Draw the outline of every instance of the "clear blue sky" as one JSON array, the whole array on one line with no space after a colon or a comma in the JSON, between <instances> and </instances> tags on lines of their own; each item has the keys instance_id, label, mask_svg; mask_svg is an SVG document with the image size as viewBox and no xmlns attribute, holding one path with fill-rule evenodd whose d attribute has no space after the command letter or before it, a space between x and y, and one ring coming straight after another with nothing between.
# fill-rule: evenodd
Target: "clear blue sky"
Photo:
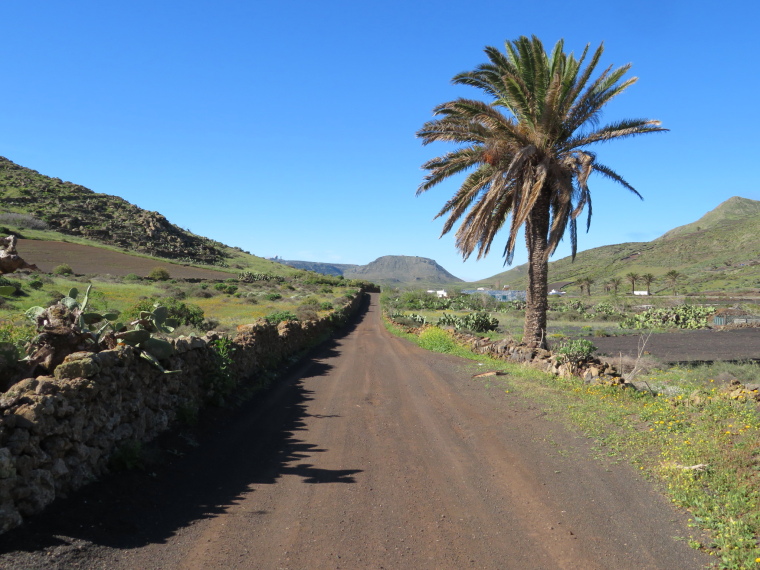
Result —
<instances>
[{"instance_id":1,"label":"clear blue sky","mask_svg":"<svg viewBox=\"0 0 760 570\"><path fill-rule=\"evenodd\" d=\"M669 229L693 221L733 195L760 200L757 178L760 75L757 70L759 6L754 2L655 1L619 2L397 1L294 1L286 2L183 0L114 2L71 0L64 2L6 0L0 15L3 78L0 93L0 155L47 175L78 183L98 192L117 195L141 207L160 212L180 226L259 255L316 261L364 264L388 254L430 257L464 280L486 278L503 270L501 235L487 260L462 262L451 235L439 239L442 222L432 218L455 189L453 183L414 197L423 175L419 165L445 148L422 147L415 135L435 105L459 96L480 97L478 90L450 85L451 77L484 61L483 47L535 33L549 48L561 37L576 54L587 44L606 43L603 64L631 64L640 81L608 108L604 120L636 117L660 119L671 132L615 142L597 149L601 160L623 174L646 199L642 202L626 190L598 178L591 181L594 214L590 232L579 234L580 250L613 243L652 240ZM527 260L523 244L515 254L515 266ZM563 245L554 259L570 253Z\"/></svg>"}]
</instances>

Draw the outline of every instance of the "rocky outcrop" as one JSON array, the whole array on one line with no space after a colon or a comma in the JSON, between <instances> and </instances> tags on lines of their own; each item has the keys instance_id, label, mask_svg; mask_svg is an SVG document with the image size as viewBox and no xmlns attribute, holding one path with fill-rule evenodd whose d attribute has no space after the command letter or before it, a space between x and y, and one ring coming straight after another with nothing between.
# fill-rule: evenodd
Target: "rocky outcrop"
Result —
<instances>
[{"instance_id":1,"label":"rocky outcrop","mask_svg":"<svg viewBox=\"0 0 760 570\"><path fill-rule=\"evenodd\" d=\"M20 269L26 269L34 271L38 270L37 266L28 263L19 256L16 249L17 238L14 234L0 239L0 275L14 272Z\"/></svg>"},{"instance_id":2,"label":"rocky outcrop","mask_svg":"<svg viewBox=\"0 0 760 570\"><path fill-rule=\"evenodd\" d=\"M26 212L43 221L52 229L66 234L82 236L125 249L160 257L207 264L224 265L226 255L223 244L191 233L171 223L161 214L142 209L116 196L97 193L80 185L45 176L36 171L20 166L5 158L0 156L0 199L6 207Z\"/></svg>"},{"instance_id":3,"label":"rocky outcrop","mask_svg":"<svg viewBox=\"0 0 760 570\"><path fill-rule=\"evenodd\" d=\"M26 517L39 512L54 500L96 479L108 470L109 459L115 451L129 444L148 441L168 428L182 411L197 410L210 401L217 401L222 391L243 390L256 383L265 371L273 369L323 338L357 311L364 296L360 291L343 307L320 321L289 322L272 325L263 320L240 327L228 353L232 386L223 386L214 380L219 377L219 350L214 346L219 336L210 332L204 338L182 337L172 340L173 354L166 363L172 374L165 374L139 356L138 350L127 345L98 352L78 352L70 354L55 368L53 376L43 376L22 380L0 397L0 533L16 526Z\"/></svg>"}]
</instances>

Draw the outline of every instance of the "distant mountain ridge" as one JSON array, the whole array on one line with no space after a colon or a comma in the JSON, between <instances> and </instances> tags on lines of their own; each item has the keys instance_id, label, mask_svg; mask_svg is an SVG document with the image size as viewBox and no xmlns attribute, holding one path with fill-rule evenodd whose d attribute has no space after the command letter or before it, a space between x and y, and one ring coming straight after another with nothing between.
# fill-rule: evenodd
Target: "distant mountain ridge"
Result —
<instances>
[{"instance_id":1,"label":"distant mountain ridge","mask_svg":"<svg viewBox=\"0 0 760 570\"><path fill-rule=\"evenodd\" d=\"M272 260L297 269L312 271L323 274L337 276L344 275L344 273L358 266L353 264L335 264L329 263L294 260L285 260L278 258L273 258Z\"/></svg>"},{"instance_id":2,"label":"distant mountain ridge","mask_svg":"<svg viewBox=\"0 0 760 570\"><path fill-rule=\"evenodd\" d=\"M361 279L380 284L411 285L442 285L463 282L462 280L454 276L432 259L414 256L387 255L381 257L366 265L332 264L302 261L277 260L281 263L300 269L306 269L332 275L342 275L349 279Z\"/></svg>"}]
</instances>

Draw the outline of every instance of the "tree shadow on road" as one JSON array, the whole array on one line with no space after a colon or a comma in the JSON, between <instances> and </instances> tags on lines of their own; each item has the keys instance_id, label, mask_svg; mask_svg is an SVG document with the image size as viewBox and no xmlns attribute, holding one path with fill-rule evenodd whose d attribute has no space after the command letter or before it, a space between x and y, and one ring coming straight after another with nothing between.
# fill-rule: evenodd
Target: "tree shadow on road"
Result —
<instances>
[{"instance_id":1,"label":"tree shadow on road","mask_svg":"<svg viewBox=\"0 0 760 570\"><path fill-rule=\"evenodd\" d=\"M311 415L306 411L313 392L304 388L304 379L327 375L331 369L325 360L340 353L340 341L351 333L360 319L360 314L333 338L310 352L300 363L265 392L236 409L215 409L205 413L198 425L174 431L159 438L150 446L142 469L110 475L55 503L43 513L29 519L24 526L0 536L0 567L4 554L27 552L43 558L45 549L55 548L65 558L68 544L73 558L83 542L109 547L128 549L166 541L179 530L200 519L210 518L222 513L237 502L257 484L273 484L283 476L299 476L305 484L354 483L359 469L318 469L308 462L309 457L326 450L300 436L299 432L306 430L305 417L329 421L338 416Z\"/></svg>"}]
</instances>

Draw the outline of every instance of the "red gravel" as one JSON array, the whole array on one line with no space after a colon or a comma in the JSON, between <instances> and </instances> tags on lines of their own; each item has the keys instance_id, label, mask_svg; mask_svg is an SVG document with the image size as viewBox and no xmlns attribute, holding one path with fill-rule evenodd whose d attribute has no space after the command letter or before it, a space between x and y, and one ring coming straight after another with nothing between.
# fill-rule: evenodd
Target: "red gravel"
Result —
<instances>
[{"instance_id":1,"label":"red gravel","mask_svg":"<svg viewBox=\"0 0 760 570\"><path fill-rule=\"evenodd\" d=\"M357 324L315 352L262 399L192 431L195 445L181 445L180 437L163 442L170 461L111 478L59 504L24 528L0 538L0 564L3 568L212 569L245 568L276 569L543 569L685 569L705 567L709 558L673 538L690 535L683 517L627 464L609 464L595 458L588 441L548 418L535 403L471 377L475 363L428 352L390 334L382 327L376 294L371 305Z\"/></svg>"}]
</instances>

